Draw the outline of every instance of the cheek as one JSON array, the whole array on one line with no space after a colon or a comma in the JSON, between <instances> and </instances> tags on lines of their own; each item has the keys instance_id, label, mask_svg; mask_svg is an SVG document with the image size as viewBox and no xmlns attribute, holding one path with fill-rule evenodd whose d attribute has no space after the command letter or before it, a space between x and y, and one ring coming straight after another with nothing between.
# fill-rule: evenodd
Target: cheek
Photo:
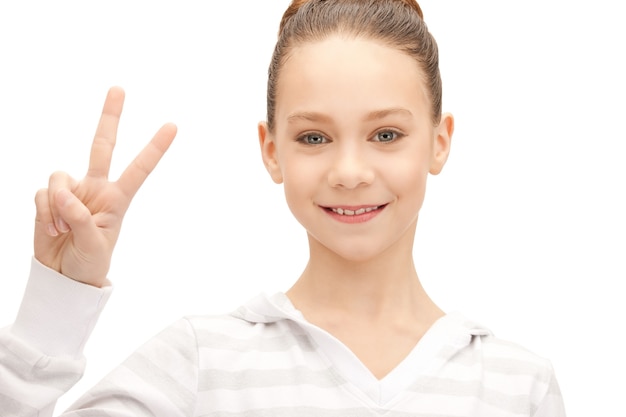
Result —
<instances>
[{"instance_id":1,"label":"cheek","mask_svg":"<svg viewBox=\"0 0 626 417\"><path fill-rule=\"evenodd\" d=\"M329 167L329 163L332 159L332 153L307 154L297 150L289 149L283 152L280 164L285 183L294 187L301 187L309 189L314 186L319 186L326 177Z\"/></svg>"},{"instance_id":2,"label":"cheek","mask_svg":"<svg viewBox=\"0 0 626 417\"><path fill-rule=\"evenodd\" d=\"M386 176L388 185L394 189L399 198L414 200L420 205L424 196L428 174L428 164L426 158L420 157L413 157L409 156L395 160L394 164L390 167Z\"/></svg>"},{"instance_id":3,"label":"cheek","mask_svg":"<svg viewBox=\"0 0 626 417\"><path fill-rule=\"evenodd\" d=\"M319 186L321 180L321 176L318 164L308 163L306 159L300 158L287 158L285 163L282 167L284 189L288 204L291 206L294 204L300 203L304 200L310 200L315 191Z\"/></svg>"}]
</instances>

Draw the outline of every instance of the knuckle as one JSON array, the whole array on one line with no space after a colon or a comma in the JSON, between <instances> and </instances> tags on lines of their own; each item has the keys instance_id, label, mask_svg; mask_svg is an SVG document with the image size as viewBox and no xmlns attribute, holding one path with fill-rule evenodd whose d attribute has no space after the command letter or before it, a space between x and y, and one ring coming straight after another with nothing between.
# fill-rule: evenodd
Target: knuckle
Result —
<instances>
[{"instance_id":1,"label":"knuckle","mask_svg":"<svg viewBox=\"0 0 626 417\"><path fill-rule=\"evenodd\" d=\"M42 188L38 190L37 190L35 194L34 199L36 204L42 202L46 199L47 199L48 193L48 189L46 188Z\"/></svg>"},{"instance_id":2,"label":"knuckle","mask_svg":"<svg viewBox=\"0 0 626 417\"><path fill-rule=\"evenodd\" d=\"M68 183L69 177L69 176L66 172L62 171L55 171L50 175L49 180L49 188L53 188L60 185Z\"/></svg>"},{"instance_id":3,"label":"knuckle","mask_svg":"<svg viewBox=\"0 0 626 417\"><path fill-rule=\"evenodd\" d=\"M66 174L64 171L56 170L58 171L54 171L50 176L50 179L58 179L58 178L66 176Z\"/></svg>"}]
</instances>

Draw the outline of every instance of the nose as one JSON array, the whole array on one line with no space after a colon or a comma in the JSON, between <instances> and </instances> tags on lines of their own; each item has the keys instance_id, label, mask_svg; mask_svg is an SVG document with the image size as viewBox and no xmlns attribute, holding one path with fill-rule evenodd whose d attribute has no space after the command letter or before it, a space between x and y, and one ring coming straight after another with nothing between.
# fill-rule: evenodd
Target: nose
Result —
<instances>
[{"instance_id":1,"label":"nose","mask_svg":"<svg viewBox=\"0 0 626 417\"><path fill-rule=\"evenodd\" d=\"M363 150L355 149L358 147L350 146L344 146L338 148L328 175L328 182L333 187L348 189L354 189L361 186L370 184L374 181L375 175L375 171L373 165Z\"/></svg>"}]
</instances>

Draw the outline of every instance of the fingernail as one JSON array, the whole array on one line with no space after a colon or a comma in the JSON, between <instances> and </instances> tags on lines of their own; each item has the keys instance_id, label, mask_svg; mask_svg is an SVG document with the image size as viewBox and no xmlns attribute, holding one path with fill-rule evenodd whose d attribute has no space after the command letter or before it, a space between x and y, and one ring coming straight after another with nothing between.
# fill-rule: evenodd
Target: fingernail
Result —
<instances>
[{"instance_id":1,"label":"fingernail","mask_svg":"<svg viewBox=\"0 0 626 417\"><path fill-rule=\"evenodd\" d=\"M70 231L70 229L67 223L62 219L58 219L57 222L57 227L60 232L65 233Z\"/></svg>"},{"instance_id":2,"label":"fingernail","mask_svg":"<svg viewBox=\"0 0 626 417\"><path fill-rule=\"evenodd\" d=\"M47 225L47 231L49 235L54 237L58 235L58 233L56 227L55 228L54 224L51 223Z\"/></svg>"}]
</instances>

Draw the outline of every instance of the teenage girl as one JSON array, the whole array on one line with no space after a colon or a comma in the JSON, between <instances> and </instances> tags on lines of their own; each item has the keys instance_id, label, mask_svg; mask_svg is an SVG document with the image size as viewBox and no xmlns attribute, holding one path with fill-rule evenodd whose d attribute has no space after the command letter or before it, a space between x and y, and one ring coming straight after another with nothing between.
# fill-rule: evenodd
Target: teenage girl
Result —
<instances>
[{"instance_id":1,"label":"teenage girl","mask_svg":"<svg viewBox=\"0 0 626 417\"><path fill-rule=\"evenodd\" d=\"M420 283L412 257L414 236L428 176L440 173L448 157L454 126L453 116L443 112L437 45L424 22L421 9L414 0L295 0L284 13L269 70L266 121L257 126L262 159L273 182L283 184L287 205L308 233L309 261L289 291L256 297L229 315L185 317L146 343L67 411L68 416L478 416L564 416L564 408L551 364L517 345L497 339L486 329L459 314L446 314L430 298ZM0 333L0 416L51 416L56 399L80 378L84 365L81 351L111 291L107 278L111 257L125 212L137 190L167 150L176 133L175 125L165 124L115 183L108 176L124 94L120 88L109 90L91 151L88 174L79 182L60 172L52 175L47 189L38 192L34 258L28 288L15 324Z\"/></svg>"}]
</instances>

